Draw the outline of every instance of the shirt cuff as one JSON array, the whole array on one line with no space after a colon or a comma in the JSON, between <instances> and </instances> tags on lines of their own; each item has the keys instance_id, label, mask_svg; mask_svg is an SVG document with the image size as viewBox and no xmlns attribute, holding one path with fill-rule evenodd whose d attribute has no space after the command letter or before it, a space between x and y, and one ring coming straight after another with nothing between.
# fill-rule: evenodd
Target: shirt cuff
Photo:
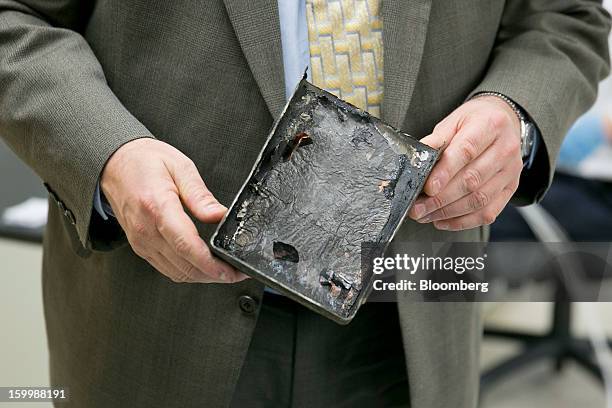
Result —
<instances>
[{"instance_id":1,"label":"shirt cuff","mask_svg":"<svg viewBox=\"0 0 612 408\"><path fill-rule=\"evenodd\" d=\"M110 217L114 217L114 213L111 207L101 193L100 187L100 183L98 181L94 195L93 204L95 211L101 216L103 220L107 221Z\"/></svg>"}]
</instances>

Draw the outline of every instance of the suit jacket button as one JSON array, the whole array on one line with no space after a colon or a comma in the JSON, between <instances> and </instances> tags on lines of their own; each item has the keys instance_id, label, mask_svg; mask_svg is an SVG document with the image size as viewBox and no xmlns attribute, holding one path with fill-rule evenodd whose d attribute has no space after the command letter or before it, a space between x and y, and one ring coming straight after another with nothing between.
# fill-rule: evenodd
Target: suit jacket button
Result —
<instances>
[{"instance_id":1,"label":"suit jacket button","mask_svg":"<svg viewBox=\"0 0 612 408\"><path fill-rule=\"evenodd\" d=\"M251 314L255 312L257 308L257 302L251 297L247 295L244 295L239 297L238 302L240 308L244 313Z\"/></svg>"}]
</instances>

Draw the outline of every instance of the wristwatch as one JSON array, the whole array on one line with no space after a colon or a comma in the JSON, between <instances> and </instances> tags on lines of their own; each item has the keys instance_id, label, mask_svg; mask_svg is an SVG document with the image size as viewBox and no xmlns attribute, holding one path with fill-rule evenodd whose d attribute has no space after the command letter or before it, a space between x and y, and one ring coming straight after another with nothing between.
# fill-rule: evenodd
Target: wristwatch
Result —
<instances>
[{"instance_id":1,"label":"wristwatch","mask_svg":"<svg viewBox=\"0 0 612 408\"><path fill-rule=\"evenodd\" d=\"M537 129L535 125L527 116L521 107L520 107L512 100L503 94L496 92L483 92L475 95L474 97L487 96L494 96L500 98L510 106L517 116L520 122L521 130L521 153L524 165L525 164L530 162L535 151L534 147L536 139Z\"/></svg>"}]
</instances>

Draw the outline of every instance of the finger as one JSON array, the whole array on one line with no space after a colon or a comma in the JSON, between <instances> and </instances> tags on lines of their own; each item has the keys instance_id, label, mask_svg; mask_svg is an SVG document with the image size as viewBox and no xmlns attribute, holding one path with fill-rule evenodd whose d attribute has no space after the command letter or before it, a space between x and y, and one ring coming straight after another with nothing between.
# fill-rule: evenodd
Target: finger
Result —
<instances>
[{"instance_id":1,"label":"finger","mask_svg":"<svg viewBox=\"0 0 612 408\"><path fill-rule=\"evenodd\" d=\"M486 183L479 189L425 216L417 221L423 223L454 218L478 211L485 207L501 192L504 187L512 182L514 175L508 171L499 171L490 181Z\"/></svg>"},{"instance_id":2,"label":"finger","mask_svg":"<svg viewBox=\"0 0 612 408\"><path fill-rule=\"evenodd\" d=\"M193 266L186 261L179 259L176 255L172 256L164 239L154 227L149 227L149 224L142 224L147 226L140 229L131 230L137 232L129 234L129 240L134 252L145 260L161 273L175 282L193 282L192 276L197 276L202 273L195 273Z\"/></svg>"},{"instance_id":3,"label":"finger","mask_svg":"<svg viewBox=\"0 0 612 408\"><path fill-rule=\"evenodd\" d=\"M172 276L168 275L174 282L213 283L227 283L226 281L210 278L203 272L199 270L191 263L181 258L175 253L170 248L166 243L160 248L159 253L166 263L170 266L171 270Z\"/></svg>"},{"instance_id":4,"label":"finger","mask_svg":"<svg viewBox=\"0 0 612 408\"><path fill-rule=\"evenodd\" d=\"M183 275L176 270L175 266L165 259L161 253L155 250L154 255L145 257L144 258L150 265L160 273L176 283L185 283L190 281L187 276Z\"/></svg>"},{"instance_id":5,"label":"finger","mask_svg":"<svg viewBox=\"0 0 612 408\"><path fill-rule=\"evenodd\" d=\"M249 277L241 273L237 280L233 280L229 282L218 279L215 279L210 277L202 271L199 270L189 262L181 258L173 251L172 251L168 245L163 245L159 251L161 256L174 268L174 276L178 279L174 281L182 282L205 283L234 283L248 278Z\"/></svg>"},{"instance_id":6,"label":"finger","mask_svg":"<svg viewBox=\"0 0 612 408\"><path fill-rule=\"evenodd\" d=\"M448 184L442 191L433 197L425 196L418 197L408 215L414 220L418 220L433 212L450 204L471 193L474 193L486 183L503 168L506 163L500 159L496 146L499 144L496 142L491 146L473 162L462 169Z\"/></svg>"},{"instance_id":7,"label":"finger","mask_svg":"<svg viewBox=\"0 0 612 408\"><path fill-rule=\"evenodd\" d=\"M512 184L502 189L502 190L491 202L491 203L479 211L458 217L434 222L434 226L438 229L443 230L457 231L474 228L479 226L492 224L507 204L516 190L516 186Z\"/></svg>"},{"instance_id":8,"label":"finger","mask_svg":"<svg viewBox=\"0 0 612 408\"><path fill-rule=\"evenodd\" d=\"M163 245L160 250L156 251L156 254L153 258L155 262L149 262L153 266L161 273L176 283L229 283L229 282L216 279L210 278L205 274L186 261L181 259L172 252L167 245Z\"/></svg>"},{"instance_id":9,"label":"finger","mask_svg":"<svg viewBox=\"0 0 612 408\"><path fill-rule=\"evenodd\" d=\"M187 159L182 164L169 166L169 170L178 189L179 195L182 201L191 213L199 220L206 223L219 223L227 210L224 206L220 204L206 186L194 163Z\"/></svg>"},{"instance_id":10,"label":"finger","mask_svg":"<svg viewBox=\"0 0 612 408\"><path fill-rule=\"evenodd\" d=\"M156 225L159 232L169 246L170 250L178 256L192 264L197 270L202 272L205 276L193 277L197 279L204 278L210 278L230 283L239 281L245 279L246 276L236 270L228 264L212 256L208 247L199 235L195 226L191 220L184 211L178 197L170 197L165 200L161 206L160 216L156 219Z\"/></svg>"},{"instance_id":11,"label":"finger","mask_svg":"<svg viewBox=\"0 0 612 408\"><path fill-rule=\"evenodd\" d=\"M457 130L456 123L451 114L449 117L437 124L431 134L420 139L421 142L435 149L439 150L441 155L456 133ZM425 193L429 192L433 195L432 191L436 191L440 188L438 180L434 180L429 177L423 189Z\"/></svg>"},{"instance_id":12,"label":"finger","mask_svg":"<svg viewBox=\"0 0 612 408\"><path fill-rule=\"evenodd\" d=\"M433 169L424 187L424 192L430 196L434 196L444 189L449 182L461 169L474 160L492 144L495 139L495 134L494 130L486 120L468 120L463 123L457 133L452 139L452 141L443 152L440 159Z\"/></svg>"}]
</instances>

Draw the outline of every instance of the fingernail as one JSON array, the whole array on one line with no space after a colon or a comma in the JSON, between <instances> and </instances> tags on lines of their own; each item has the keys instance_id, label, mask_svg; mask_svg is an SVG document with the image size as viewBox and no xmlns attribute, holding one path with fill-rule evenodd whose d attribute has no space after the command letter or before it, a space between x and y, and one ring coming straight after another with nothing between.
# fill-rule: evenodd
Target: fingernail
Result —
<instances>
[{"instance_id":1,"label":"fingernail","mask_svg":"<svg viewBox=\"0 0 612 408\"><path fill-rule=\"evenodd\" d=\"M417 222L422 223L427 223L431 222L431 218L430 216L426 216L422 218L417 220Z\"/></svg>"},{"instance_id":2,"label":"fingernail","mask_svg":"<svg viewBox=\"0 0 612 408\"><path fill-rule=\"evenodd\" d=\"M440 222L435 224L435 227L440 230L448 230L449 228L449 224L444 222Z\"/></svg>"},{"instance_id":3,"label":"fingernail","mask_svg":"<svg viewBox=\"0 0 612 408\"><path fill-rule=\"evenodd\" d=\"M225 272L221 271L219 275L219 279L223 281L226 281L227 279L227 274Z\"/></svg>"},{"instance_id":4,"label":"fingernail","mask_svg":"<svg viewBox=\"0 0 612 408\"><path fill-rule=\"evenodd\" d=\"M414 206L414 210L415 218L418 219L422 218L425 215L426 211L426 206L423 204L417 204Z\"/></svg>"},{"instance_id":5,"label":"fingernail","mask_svg":"<svg viewBox=\"0 0 612 408\"><path fill-rule=\"evenodd\" d=\"M204 208L205 211L213 211L217 210L221 208L224 208L221 204L217 203L209 203L211 204L207 204Z\"/></svg>"},{"instance_id":6,"label":"fingernail","mask_svg":"<svg viewBox=\"0 0 612 408\"><path fill-rule=\"evenodd\" d=\"M432 196L438 194L441 188L441 184L438 178L434 178L432 181L432 185L431 194Z\"/></svg>"}]
</instances>

